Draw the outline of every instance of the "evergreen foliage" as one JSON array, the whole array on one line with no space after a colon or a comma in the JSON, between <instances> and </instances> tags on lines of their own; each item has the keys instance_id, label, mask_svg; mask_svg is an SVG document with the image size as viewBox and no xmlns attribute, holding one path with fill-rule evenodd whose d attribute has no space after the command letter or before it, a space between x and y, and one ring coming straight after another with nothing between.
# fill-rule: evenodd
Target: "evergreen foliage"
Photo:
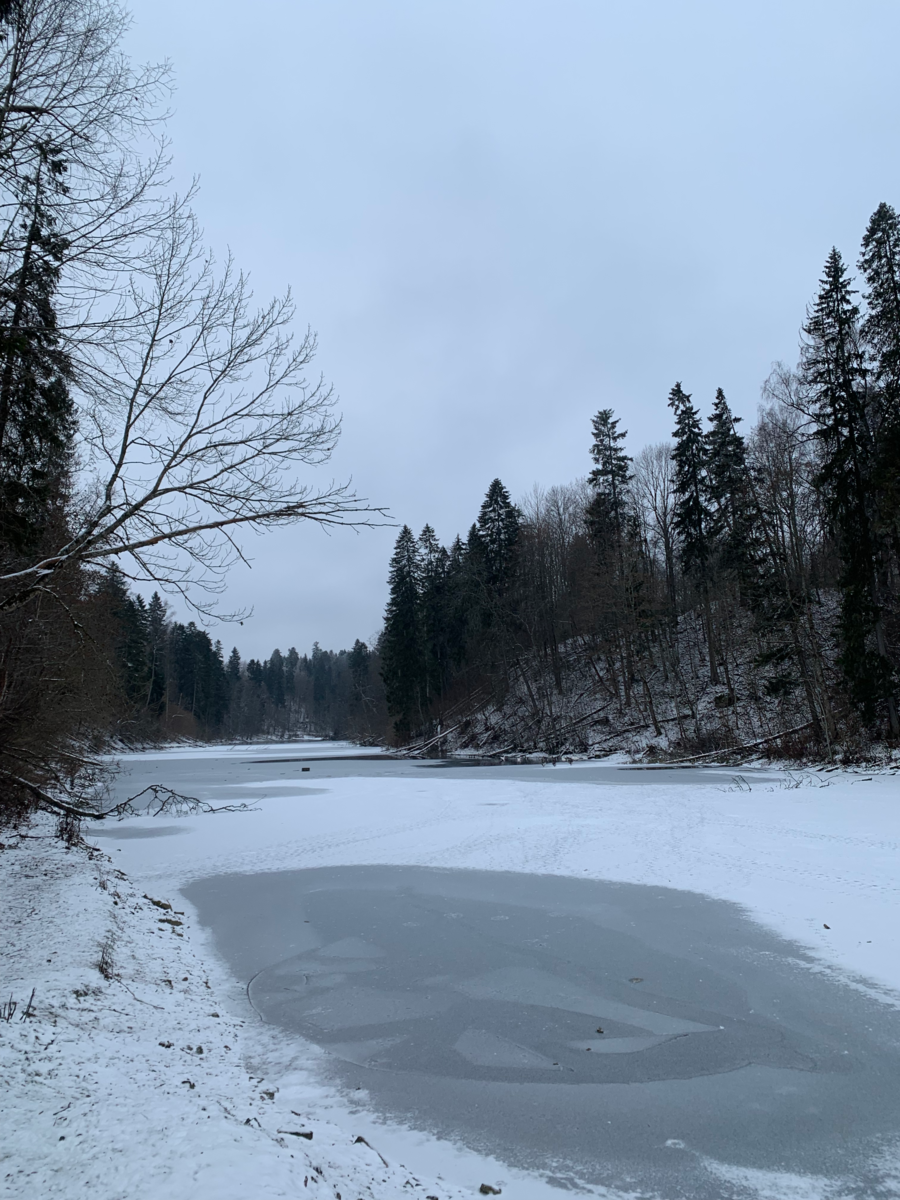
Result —
<instances>
[{"instance_id":1,"label":"evergreen foliage","mask_svg":"<svg viewBox=\"0 0 900 1200\"><path fill-rule=\"evenodd\" d=\"M821 457L817 481L823 495L841 559L841 665L852 701L871 722L880 701L887 702L893 736L900 736L900 727L894 698L895 672L886 648L879 580L879 556L873 476L877 457L873 399L860 324L860 310L845 265L837 249L831 249L818 294L804 328L805 340L801 355L801 368Z\"/></svg>"},{"instance_id":2,"label":"evergreen foliage","mask_svg":"<svg viewBox=\"0 0 900 1200\"><path fill-rule=\"evenodd\" d=\"M382 672L389 710L395 717L395 726L398 736L404 737L421 723L426 686L426 660L420 597L421 561L419 547L411 529L404 525L397 539L389 570L389 595L381 644Z\"/></svg>"},{"instance_id":3,"label":"evergreen foliage","mask_svg":"<svg viewBox=\"0 0 900 1200\"><path fill-rule=\"evenodd\" d=\"M599 544L609 543L617 549L624 537L627 503L627 490L631 478L630 465L633 459L625 453L622 444L628 432L618 430L619 420L614 417L612 409L602 409L592 420L593 440L589 451L595 466L587 477L594 490L594 498L590 506L588 518L594 541Z\"/></svg>"},{"instance_id":4,"label":"evergreen foliage","mask_svg":"<svg viewBox=\"0 0 900 1200\"><path fill-rule=\"evenodd\" d=\"M756 564L754 524L755 510L744 439L736 430L742 418L733 416L723 390L718 388L716 394L705 438L706 497L710 511L708 525L710 540L718 552L723 569L735 572L746 583L752 580Z\"/></svg>"},{"instance_id":5,"label":"evergreen foliage","mask_svg":"<svg viewBox=\"0 0 900 1200\"><path fill-rule=\"evenodd\" d=\"M55 300L65 242L52 232L53 220L41 204L41 176L27 181L34 191L30 212L23 219L24 242L18 266L0 282L0 539L18 551L33 547L48 523L50 505L61 501L67 483L71 440L74 429L74 408L70 392L72 364L60 341ZM63 164L48 162L43 170L62 172Z\"/></svg>"},{"instance_id":6,"label":"evergreen foliage","mask_svg":"<svg viewBox=\"0 0 900 1200\"><path fill-rule=\"evenodd\" d=\"M498 595L502 595L510 586L515 567L515 555L520 529L520 515L507 490L498 478L491 482L479 512L476 524L470 534L471 543L475 547L481 563L485 585Z\"/></svg>"},{"instance_id":7,"label":"evergreen foliage","mask_svg":"<svg viewBox=\"0 0 900 1200\"><path fill-rule=\"evenodd\" d=\"M681 383L677 382L670 391L668 405L675 414L674 444L672 455L675 466L674 492L675 496L674 528L679 540L681 561L686 572L703 580L706 575L710 555L709 530L711 516L707 502L707 443L703 433L699 410L691 404L691 396L683 391Z\"/></svg>"},{"instance_id":8,"label":"evergreen foliage","mask_svg":"<svg viewBox=\"0 0 900 1200\"><path fill-rule=\"evenodd\" d=\"M875 440L871 479L872 497L878 528L878 535L892 543L894 556L900 547L900 219L892 207L882 202L873 214L863 239L859 264L867 286L865 296L866 310L861 329L868 356Z\"/></svg>"}]
</instances>

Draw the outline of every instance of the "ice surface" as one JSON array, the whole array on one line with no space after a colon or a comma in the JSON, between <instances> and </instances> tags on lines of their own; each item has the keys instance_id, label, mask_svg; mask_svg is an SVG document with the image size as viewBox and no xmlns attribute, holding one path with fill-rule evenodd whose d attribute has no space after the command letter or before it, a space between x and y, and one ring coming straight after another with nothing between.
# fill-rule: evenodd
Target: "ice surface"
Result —
<instances>
[{"instance_id":1,"label":"ice surface","mask_svg":"<svg viewBox=\"0 0 900 1200\"><path fill-rule=\"evenodd\" d=\"M66 1200L89 1194L96 1200L240 1200L312 1194L311 1163L323 1167L328 1191L352 1198L476 1194L481 1181L503 1187L504 1200L558 1198L560 1187L492 1157L486 1142L469 1149L379 1116L362 1090L351 1105L322 1074L322 1050L253 1021L237 981L272 965L285 944L275 930L257 930L240 963L228 969L177 890L205 876L377 864L512 872L639 884L730 900L766 930L796 943L795 973L820 977L883 1008L895 1003L900 984L900 787L893 773L741 771L741 791L729 770L623 771L613 764L459 769L346 758L347 746L198 746L124 757L119 799L154 781L223 805L252 800L260 811L196 816L178 824L181 836L157 836L161 821L143 817L105 826L96 844L115 861L92 864L38 839L0 853L0 937L3 989L23 1001L35 987L38 1018L0 1026L1 1173L9 1196ZM659 1181L666 1180L669 1156L693 1158L720 1195L772 1200L900 1195L895 1138L872 1148L881 1184L861 1187L825 1165L802 1172L744 1167L700 1155L671 1106L657 1124ZM750 1113L796 1096L796 1069L742 1068ZM544 1125L541 1109L518 1104L521 1085L486 1082L483 1104L502 1104L539 1143ZM728 1074L654 1085L684 1089L683 1112L714 1102ZM397 1051L399 1041L353 1036L331 1046L357 1044L361 1072ZM366 979L383 959L321 959L324 978ZM615 1086L615 1119L637 1128L645 1114L632 1085ZM319 937L298 913L292 955L312 955L334 937ZM161 925L144 892L188 909L181 929ZM113 933L121 982L104 980L96 969L100 945ZM312 1146L277 1132L305 1123L317 1131ZM467 1082L448 1079L448 1095L462 1108L471 1101L453 1089ZM460 906L453 899L443 920L459 925ZM643 1058L658 1051L649 1047L606 1060ZM390 1161L389 1169L356 1136L363 1135ZM575 1102L567 1115L574 1130L584 1119ZM546 1084L574 1100L583 1089ZM669 1200L662 1182L643 1194ZM446 983L447 971L433 970L432 985ZM606 1197L634 1194L628 1186Z\"/></svg>"}]
</instances>

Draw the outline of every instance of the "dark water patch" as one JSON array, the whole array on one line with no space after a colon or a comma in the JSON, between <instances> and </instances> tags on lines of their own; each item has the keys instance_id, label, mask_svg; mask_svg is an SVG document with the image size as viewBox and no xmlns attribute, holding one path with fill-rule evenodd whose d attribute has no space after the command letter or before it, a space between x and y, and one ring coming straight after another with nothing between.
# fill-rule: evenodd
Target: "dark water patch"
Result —
<instances>
[{"instance_id":1,"label":"dark water patch","mask_svg":"<svg viewBox=\"0 0 900 1200\"><path fill-rule=\"evenodd\" d=\"M349 754L345 755L303 756L253 759L241 760L241 763L249 765L270 764L301 763L305 764L322 763L389 761L395 761L397 757L389 754L374 754L368 755Z\"/></svg>"},{"instance_id":2,"label":"dark water patch","mask_svg":"<svg viewBox=\"0 0 900 1200\"><path fill-rule=\"evenodd\" d=\"M528 875L397 867L346 867L206 879L185 890L264 1019L329 1051L332 1080L349 1091L364 1087L374 1110L544 1174L571 1175L597 1185L641 1187L663 1197L715 1200L752 1194L708 1171L706 1158L744 1168L825 1175L844 1180L842 1196L873 1196L886 1184L875 1164L876 1148L900 1129L900 1014L845 984L807 969L814 963L800 948L767 932L731 904L671 889Z\"/></svg>"},{"instance_id":3,"label":"dark water patch","mask_svg":"<svg viewBox=\"0 0 900 1200\"><path fill-rule=\"evenodd\" d=\"M86 827L83 831L86 836L121 840L158 838L178 835L189 832L192 827L179 825L161 825L150 827L141 827L115 824L110 826L98 827Z\"/></svg>"}]
</instances>

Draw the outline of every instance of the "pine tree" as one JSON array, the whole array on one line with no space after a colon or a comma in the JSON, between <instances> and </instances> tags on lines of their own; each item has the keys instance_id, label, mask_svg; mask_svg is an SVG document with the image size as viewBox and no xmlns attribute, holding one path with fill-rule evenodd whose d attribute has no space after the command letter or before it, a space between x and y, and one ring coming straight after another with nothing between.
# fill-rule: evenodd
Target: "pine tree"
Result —
<instances>
[{"instance_id":1,"label":"pine tree","mask_svg":"<svg viewBox=\"0 0 900 1200\"><path fill-rule=\"evenodd\" d=\"M449 558L447 551L439 542L431 526L426 524L418 540L419 566L419 592L425 675L426 701L429 705L443 694L449 671L448 650L446 642L446 577Z\"/></svg>"},{"instance_id":2,"label":"pine tree","mask_svg":"<svg viewBox=\"0 0 900 1200\"><path fill-rule=\"evenodd\" d=\"M263 665L264 681L270 697L276 708L284 707L285 699L284 662L280 651L276 648L270 657Z\"/></svg>"},{"instance_id":3,"label":"pine tree","mask_svg":"<svg viewBox=\"0 0 900 1200\"><path fill-rule=\"evenodd\" d=\"M153 713L157 715L161 712L167 693L167 676L166 667L168 631L166 606L158 592L153 592L147 610L147 625L149 649L149 665L150 677L147 691L146 706Z\"/></svg>"},{"instance_id":4,"label":"pine tree","mask_svg":"<svg viewBox=\"0 0 900 1200\"><path fill-rule=\"evenodd\" d=\"M868 287L865 297L867 308L861 331L874 360L874 383L896 403L900 389L900 218L891 206L881 203L872 215L862 242L859 266Z\"/></svg>"},{"instance_id":5,"label":"pine tree","mask_svg":"<svg viewBox=\"0 0 900 1200\"><path fill-rule=\"evenodd\" d=\"M469 530L464 557L465 570L463 574L467 633L467 657L471 666L490 676L495 697L499 699L506 692L510 659L513 652L517 619L517 574L521 517L507 490L498 478L490 484L476 521Z\"/></svg>"},{"instance_id":6,"label":"pine tree","mask_svg":"<svg viewBox=\"0 0 900 1200\"><path fill-rule=\"evenodd\" d=\"M462 670L467 657L467 652L471 604L470 568L467 559L467 546L457 534L452 544L448 556L445 575L445 637L448 660L448 670L451 676Z\"/></svg>"},{"instance_id":7,"label":"pine tree","mask_svg":"<svg viewBox=\"0 0 900 1200\"><path fill-rule=\"evenodd\" d=\"M109 624L116 666L124 694L133 712L146 704L150 673L149 625L147 607L141 595L131 596L125 578L118 566L114 563L107 568L100 585L100 594L109 614Z\"/></svg>"},{"instance_id":8,"label":"pine tree","mask_svg":"<svg viewBox=\"0 0 900 1200\"><path fill-rule=\"evenodd\" d=\"M699 410L691 405L691 395L684 392L679 381L670 391L668 405L675 412L674 446L672 456L675 466L674 490L676 498L673 521L675 531L679 539L681 559L685 571L704 579L708 566L710 549L708 533L711 515L706 501L707 491L707 447L702 428Z\"/></svg>"},{"instance_id":9,"label":"pine tree","mask_svg":"<svg viewBox=\"0 0 900 1200\"><path fill-rule=\"evenodd\" d=\"M208 732L213 732L221 723L228 708L229 691L221 643L213 643L207 632L198 628L193 621L187 624L173 623L170 628L171 666L175 694L179 705L191 713Z\"/></svg>"},{"instance_id":10,"label":"pine tree","mask_svg":"<svg viewBox=\"0 0 900 1200\"><path fill-rule=\"evenodd\" d=\"M631 478L630 465L633 459L625 453L622 444L628 431L618 431L619 420L614 418L612 408L599 411L592 420L593 441L589 452L595 465L587 479L594 489L594 497L588 512L588 523L595 541L600 545L610 539L616 548L620 547L624 535L627 501L627 489Z\"/></svg>"},{"instance_id":11,"label":"pine tree","mask_svg":"<svg viewBox=\"0 0 900 1200\"><path fill-rule=\"evenodd\" d=\"M861 330L871 362L874 453L872 473L872 498L876 503L879 532L893 543L895 557L900 558L900 218L893 208L882 202L872 216L863 239L859 265L867 285L865 296L867 309Z\"/></svg>"},{"instance_id":12,"label":"pine tree","mask_svg":"<svg viewBox=\"0 0 900 1200\"><path fill-rule=\"evenodd\" d=\"M710 553L709 528L711 515L707 502L707 445L704 436L699 412L691 403L691 396L683 391L678 381L670 391L668 405L675 414L674 446L672 456L675 467L673 527L679 541L681 561L686 574L694 580L699 590L703 608L711 683L718 683L717 657L713 632L710 592Z\"/></svg>"},{"instance_id":13,"label":"pine tree","mask_svg":"<svg viewBox=\"0 0 900 1200\"><path fill-rule=\"evenodd\" d=\"M422 723L425 685L424 653L419 591L420 564L419 551L415 537L408 526L404 526L397 539L389 570L389 597L385 613L385 623L381 646L382 672L390 714L394 717L396 735L404 741Z\"/></svg>"},{"instance_id":14,"label":"pine tree","mask_svg":"<svg viewBox=\"0 0 900 1200\"><path fill-rule=\"evenodd\" d=\"M238 648L234 647L229 656L226 667L226 673L229 683L232 687L238 684L241 678L241 658Z\"/></svg>"},{"instance_id":15,"label":"pine tree","mask_svg":"<svg viewBox=\"0 0 900 1200\"><path fill-rule=\"evenodd\" d=\"M60 503L64 493L70 464L70 445L74 430L74 407L70 391L72 364L61 343L55 301L66 243L53 231L53 218L43 205L43 175L61 174L63 168L45 149L35 175L27 177L23 185L33 191L21 224L22 244L18 247L19 265L0 283L0 539L18 552L32 547L49 521L52 507Z\"/></svg>"},{"instance_id":16,"label":"pine tree","mask_svg":"<svg viewBox=\"0 0 900 1200\"><path fill-rule=\"evenodd\" d=\"M364 697L369 678L370 656L369 649L366 643L357 638L348 656L348 665L355 691L360 697Z\"/></svg>"},{"instance_id":17,"label":"pine tree","mask_svg":"<svg viewBox=\"0 0 900 1200\"><path fill-rule=\"evenodd\" d=\"M222 644L220 640L215 641L209 663L210 678L209 683L209 697L206 715L206 721L211 730L217 730L225 718L230 703L230 689L227 676Z\"/></svg>"},{"instance_id":18,"label":"pine tree","mask_svg":"<svg viewBox=\"0 0 900 1200\"><path fill-rule=\"evenodd\" d=\"M500 595L508 590L514 573L515 553L520 530L520 513L511 500L509 493L499 479L494 479L490 485L477 519L477 540L482 557L487 585Z\"/></svg>"},{"instance_id":19,"label":"pine tree","mask_svg":"<svg viewBox=\"0 0 900 1200\"><path fill-rule=\"evenodd\" d=\"M900 736L900 726L894 694L894 673L887 652L878 579L878 553L872 511L872 480L874 453L868 374L860 334L860 311L853 299L855 293L839 252L833 248L827 260L819 292L804 328L805 340L801 356L801 370L809 394L821 458L817 481L824 497L842 562L840 631L842 648L840 661L852 702L868 721L874 720L879 702L885 702L892 736Z\"/></svg>"},{"instance_id":20,"label":"pine tree","mask_svg":"<svg viewBox=\"0 0 900 1200\"><path fill-rule=\"evenodd\" d=\"M711 427L705 434L705 492L710 508L708 525L710 540L719 553L721 566L735 573L745 586L753 582L755 562L754 506L744 439L735 428L742 419L732 414L723 390L719 388L716 393L712 414L708 419Z\"/></svg>"}]
</instances>

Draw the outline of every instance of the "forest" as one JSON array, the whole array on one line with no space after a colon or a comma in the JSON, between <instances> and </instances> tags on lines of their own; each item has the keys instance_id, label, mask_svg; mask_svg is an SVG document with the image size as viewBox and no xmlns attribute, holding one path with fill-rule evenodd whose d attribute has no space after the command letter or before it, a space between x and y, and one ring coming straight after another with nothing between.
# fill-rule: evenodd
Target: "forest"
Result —
<instances>
[{"instance_id":1,"label":"forest","mask_svg":"<svg viewBox=\"0 0 900 1200\"><path fill-rule=\"evenodd\" d=\"M379 650L394 740L426 747L468 746L489 751L599 752L626 749L652 755L690 757L743 748L801 757L866 754L876 744L899 740L897 689L900 651L900 218L883 202L873 214L862 238L856 282L838 250L832 248L802 329L797 368L777 364L763 386L758 420L745 434L720 388L705 413L678 381L667 395L672 437L628 456L620 416L602 407L593 419L589 474L572 484L535 490L517 504L495 478L468 533L443 547L428 524L418 537L403 527L390 564L390 596Z\"/></svg>"},{"instance_id":2,"label":"forest","mask_svg":"<svg viewBox=\"0 0 900 1200\"><path fill-rule=\"evenodd\" d=\"M219 264L205 245L188 195L172 189L164 121L172 82L166 64L132 68L121 49L128 16L109 0L0 0L0 211L0 802L8 815L39 805L66 812L89 794L104 747L179 736L232 739L317 734L404 746L416 751L640 753L649 756L699 757L736 749L802 756L863 756L900 739L897 693L900 658L900 220L892 206L879 204L864 233L854 275L833 248L802 326L799 362L776 366L764 384L757 422L744 433L723 390L700 401L676 381L668 396L670 439L627 454L625 417L600 404L585 437L585 478L514 499L495 478L468 532L443 546L432 528L401 527L389 568L389 598L379 638L341 651L277 649L260 662L213 638L228 571L243 559L239 535L297 523L359 526L390 519L339 483L316 488L308 471L327 462L341 431L330 386L307 379L317 342L297 324L289 294L256 304L246 278L229 258Z\"/></svg>"},{"instance_id":3,"label":"forest","mask_svg":"<svg viewBox=\"0 0 900 1200\"><path fill-rule=\"evenodd\" d=\"M146 603L140 593L131 593L121 572L113 565L96 583L97 602L105 608L111 637L107 649L111 683L115 697L109 731L122 742L133 743L176 737L237 740L259 737L284 738L301 733L371 741L383 736L385 721L384 696L377 655L358 639L350 651L330 652L314 644L310 653L301 655L292 647L283 654L277 647L266 660L243 660L236 646L226 656L221 642L194 621L183 623L170 618L166 604L156 591Z\"/></svg>"},{"instance_id":4,"label":"forest","mask_svg":"<svg viewBox=\"0 0 900 1200\"><path fill-rule=\"evenodd\" d=\"M720 388L705 415L679 381L668 394L672 437L628 455L621 420L610 408L597 411L585 440L590 473L570 485L535 489L516 504L499 478L492 481L471 528L445 548L431 527L400 530L389 568L389 597L381 636L371 648L358 640L350 652L274 653L263 663L224 654L202 629L164 621L157 595L148 605L122 591L115 608L140 650L118 654L132 703L126 724L224 737L281 736L302 732L380 741L434 754L469 747L486 753L630 751L665 757L696 757L742 748L802 758L864 755L898 739L900 501L900 219L890 205L880 204L863 235L856 283L836 248L831 251L805 322L797 368L777 364L764 384L757 422L745 433Z\"/></svg>"}]
</instances>

